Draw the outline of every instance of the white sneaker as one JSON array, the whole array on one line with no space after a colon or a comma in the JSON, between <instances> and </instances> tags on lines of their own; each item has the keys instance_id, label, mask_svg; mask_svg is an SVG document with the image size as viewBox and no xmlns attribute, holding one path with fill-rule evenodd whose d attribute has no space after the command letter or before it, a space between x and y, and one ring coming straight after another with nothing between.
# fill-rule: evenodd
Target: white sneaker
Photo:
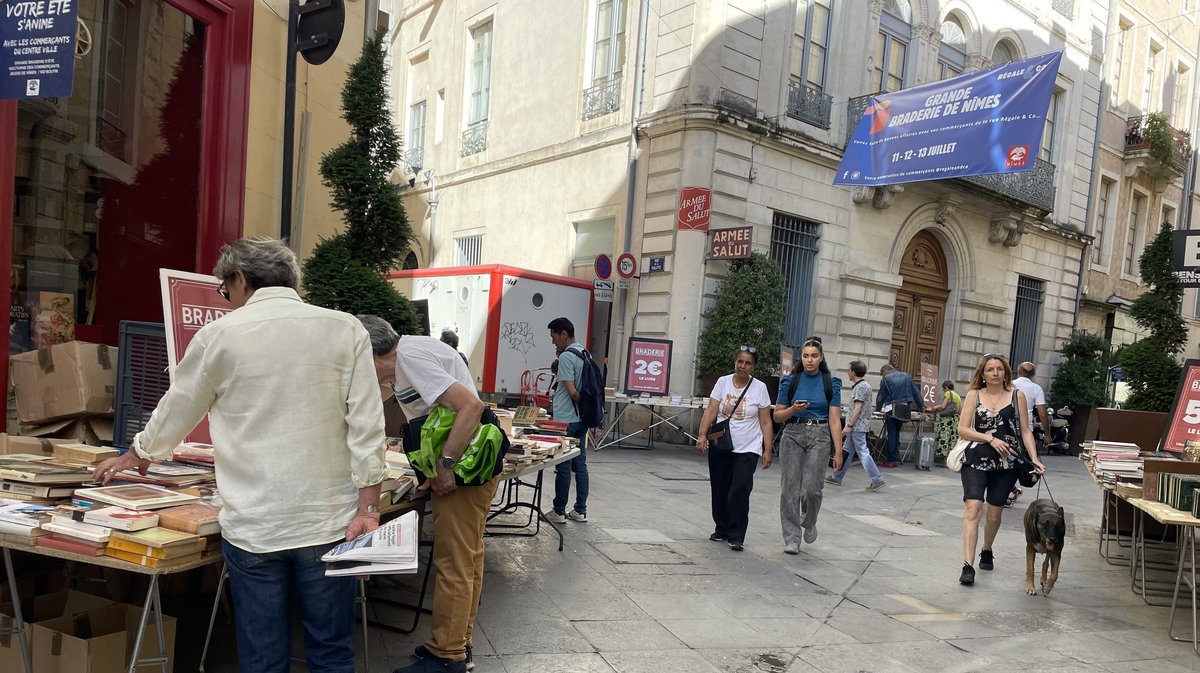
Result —
<instances>
[{"instance_id":1,"label":"white sneaker","mask_svg":"<svg viewBox=\"0 0 1200 673\"><path fill-rule=\"evenodd\" d=\"M784 550L785 554L795 555L799 555L799 544L794 542L785 545Z\"/></svg>"},{"instance_id":2,"label":"white sneaker","mask_svg":"<svg viewBox=\"0 0 1200 673\"><path fill-rule=\"evenodd\" d=\"M556 524L565 524L567 519L565 515L554 511L545 514L545 518L550 522Z\"/></svg>"},{"instance_id":3,"label":"white sneaker","mask_svg":"<svg viewBox=\"0 0 1200 673\"><path fill-rule=\"evenodd\" d=\"M587 522L587 517L586 513L575 511L577 510L572 510L567 513L566 518L579 522Z\"/></svg>"}]
</instances>

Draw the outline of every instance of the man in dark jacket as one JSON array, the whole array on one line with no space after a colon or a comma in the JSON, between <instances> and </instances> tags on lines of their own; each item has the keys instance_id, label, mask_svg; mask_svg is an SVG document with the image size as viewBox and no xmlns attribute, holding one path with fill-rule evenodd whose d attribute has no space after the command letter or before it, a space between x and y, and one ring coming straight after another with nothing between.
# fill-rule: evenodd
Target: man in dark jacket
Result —
<instances>
[{"instance_id":1,"label":"man in dark jacket","mask_svg":"<svg viewBox=\"0 0 1200 673\"><path fill-rule=\"evenodd\" d=\"M889 364L884 364L880 371L882 378L875 406L876 411L883 411L885 415L885 423L887 434L887 461L880 464L880 467L891 468L897 467L897 457L902 423L908 420L907 414L901 414L902 418L897 418L897 414L891 412L897 404L907 404L909 409L920 408L919 400L921 399L920 389L908 374L895 368Z\"/></svg>"}]
</instances>

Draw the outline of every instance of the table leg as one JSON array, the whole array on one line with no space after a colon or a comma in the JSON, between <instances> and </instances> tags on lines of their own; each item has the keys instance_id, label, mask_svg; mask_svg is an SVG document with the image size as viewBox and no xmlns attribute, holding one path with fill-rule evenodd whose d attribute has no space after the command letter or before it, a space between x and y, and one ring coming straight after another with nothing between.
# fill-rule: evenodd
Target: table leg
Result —
<instances>
[{"instance_id":1,"label":"table leg","mask_svg":"<svg viewBox=\"0 0 1200 673\"><path fill-rule=\"evenodd\" d=\"M25 672L32 673L31 655L29 650L28 635L23 620L20 597L17 590L15 575L12 564L11 553L8 548L4 548L3 552L8 584L13 604L15 624L12 630L5 633L15 633L19 641Z\"/></svg>"},{"instance_id":2,"label":"table leg","mask_svg":"<svg viewBox=\"0 0 1200 673\"><path fill-rule=\"evenodd\" d=\"M386 605L411 609L414 613L412 623L407 627L399 627L376 620L367 621L371 626L406 635L413 633L418 625L420 617L423 612L432 612L429 608L424 607L424 600L427 594L428 584L432 569L432 543L420 543L423 545L428 544L431 549L429 557L421 582L421 588L416 604L410 604L376 596L370 600L374 603L382 603Z\"/></svg>"},{"instance_id":3,"label":"table leg","mask_svg":"<svg viewBox=\"0 0 1200 673\"><path fill-rule=\"evenodd\" d=\"M159 665L164 673L166 673L168 660L166 655L165 642L161 629L161 613L158 580L159 575L150 575L150 582L135 638L128 673L134 673L140 665ZM156 612L156 625L159 629L159 637L160 649L158 658L140 659L140 650L149 616L151 610Z\"/></svg>"},{"instance_id":4,"label":"table leg","mask_svg":"<svg viewBox=\"0 0 1200 673\"><path fill-rule=\"evenodd\" d=\"M215 622L223 592L224 585L228 575L226 564L222 563L219 577L218 586L216 591L205 640L198 668L199 673L205 673L205 666L207 653L210 645Z\"/></svg>"},{"instance_id":5,"label":"table leg","mask_svg":"<svg viewBox=\"0 0 1200 673\"><path fill-rule=\"evenodd\" d=\"M1168 634L1173 640L1181 642L1191 642L1197 654L1200 654L1200 638L1198 633L1197 612L1196 560L1195 551L1195 526L1185 526L1184 539L1180 540L1179 560L1168 625ZM1191 638L1183 638L1175 636L1173 629L1178 600L1179 588L1182 583L1189 584L1191 591L1192 633ZM1184 578L1185 559L1190 570L1190 582Z\"/></svg>"}]
</instances>

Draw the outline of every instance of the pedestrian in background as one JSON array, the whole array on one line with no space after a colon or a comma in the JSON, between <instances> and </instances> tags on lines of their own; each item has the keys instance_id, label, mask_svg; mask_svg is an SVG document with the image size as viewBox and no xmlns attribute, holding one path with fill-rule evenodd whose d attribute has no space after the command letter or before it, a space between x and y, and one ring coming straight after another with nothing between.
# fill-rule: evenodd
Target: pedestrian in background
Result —
<instances>
[{"instance_id":1,"label":"pedestrian in background","mask_svg":"<svg viewBox=\"0 0 1200 673\"><path fill-rule=\"evenodd\" d=\"M458 350L459 346L459 338L456 332L449 328L444 328L441 333L440 340L455 349L465 364L469 364L468 360L465 354Z\"/></svg>"},{"instance_id":2,"label":"pedestrian in background","mask_svg":"<svg viewBox=\"0 0 1200 673\"><path fill-rule=\"evenodd\" d=\"M821 504L825 472L832 446L835 470L842 468L842 435L840 419L841 379L832 376L825 360L821 339L810 336L802 345L800 360L790 375L782 379L773 418L776 423L785 423L780 446L781 480L781 517L785 554L798 554L802 534L805 544L817 540L817 519Z\"/></svg>"},{"instance_id":3,"label":"pedestrian in background","mask_svg":"<svg viewBox=\"0 0 1200 673\"><path fill-rule=\"evenodd\" d=\"M754 473L760 460L764 470L772 463L773 427L770 417L770 398L765 384L751 376L758 362L756 347L741 345L735 357L733 374L719 378L711 393L709 402L700 424L700 432L696 444L697 449L708 457L713 519L716 527L709 540L726 541L733 551L743 551ZM723 451L710 448L708 437L709 430L718 416L728 420L728 431L732 440L732 451Z\"/></svg>"},{"instance_id":4,"label":"pedestrian in background","mask_svg":"<svg viewBox=\"0 0 1200 673\"><path fill-rule=\"evenodd\" d=\"M936 455L944 458L949 454L958 438L957 429L959 416L962 404L962 398L954 389L954 382L945 379L942 383L942 400L940 404L928 406L926 411L935 414L936 418Z\"/></svg>"},{"instance_id":5,"label":"pedestrian in background","mask_svg":"<svg viewBox=\"0 0 1200 673\"><path fill-rule=\"evenodd\" d=\"M902 425L910 419L912 409L918 406L921 396L919 389L909 374L896 369L890 364L884 364L880 371L882 377L879 395L876 401L876 411L882 411L885 415L885 425L887 437L887 459L880 467L893 468L898 466L898 452Z\"/></svg>"},{"instance_id":6,"label":"pedestrian in background","mask_svg":"<svg viewBox=\"0 0 1200 673\"><path fill-rule=\"evenodd\" d=\"M581 522L587 522L586 506L589 490L589 478L586 462L586 448L584 440L587 430L581 421L577 404L579 399L584 365L583 346L576 341L573 323L565 317L559 317L549 323L550 336L558 354L556 380L557 385L552 395L552 410L554 420L567 422L567 436L578 439L581 451L575 458L558 464L555 468L555 495L552 502L552 511L546 515L551 522L560 524L569 519ZM568 513L567 508L573 473L576 490L574 507Z\"/></svg>"},{"instance_id":7,"label":"pedestrian in background","mask_svg":"<svg viewBox=\"0 0 1200 673\"><path fill-rule=\"evenodd\" d=\"M1000 526L1006 501L1019 476L1013 461L1021 451L1022 443L1037 471L1043 473L1044 467L1038 458L1032 432L1027 423L1028 405L1023 393L1013 388L1011 370L1006 360L998 354L986 354L975 370L959 417L958 437L969 441L960 475L964 491L963 550L963 567L959 581L969 586L975 580L974 555L978 537L978 526L985 501L987 505L983 545L978 568L990 571L994 566L993 544Z\"/></svg>"},{"instance_id":8,"label":"pedestrian in background","mask_svg":"<svg viewBox=\"0 0 1200 673\"><path fill-rule=\"evenodd\" d=\"M870 484L866 487L866 491L876 491L884 486L885 482L868 449L866 440L870 425L872 394L871 386L864 378L868 368L864 362L856 360L851 362L848 369L852 387L851 392L852 408L848 419L842 432L844 436L842 447L846 447L847 438L851 448L846 450L841 467L825 480L831 484L840 485L856 453L870 480Z\"/></svg>"}]
</instances>

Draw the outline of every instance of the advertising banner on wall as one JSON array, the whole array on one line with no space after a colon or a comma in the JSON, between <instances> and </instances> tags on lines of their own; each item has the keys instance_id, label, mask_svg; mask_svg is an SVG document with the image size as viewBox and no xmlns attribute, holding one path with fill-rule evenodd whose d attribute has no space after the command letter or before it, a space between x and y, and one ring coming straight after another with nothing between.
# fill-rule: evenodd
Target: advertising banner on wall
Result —
<instances>
[{"instance_id":1,"label":"advertising banner on wall","mask_svg":"<svg viewBox=\"0 0 1200 673\"><path fill-rule=\"evenodd\" d=\"M712 189L697 187L683 187L680 192L679 205L677 213L677 222L679 230L707 231L710 223L710 217L712 198Z\"/></svg>"},{"instance_id":2,"label":"advertising banner on wall","mask_svg":"<svg viewBox=\"0 0 1200 673\"><path fill-rule=\"evenodd\" d=\"M78 0L0 0L0 99L67 97L71 93L75 60Z\"/></svg>"},{"instance_id":3,"label":"advertising banner on wall","mask_svg":"<svg viewBox=\"0 0 1200 673\"><path fill-rule=\"evenodd\" d=\"M872 97L846 149L833 184L872 186L1033 170L1041 144L1046 115L1062 55L1061 50L949 79Z\"/></svg>"},{"instance_id":4,"label":"advertising banner on wall","mask_svg":"<svg viewBox=\"0 0 1200 673\"><path fill-rule=\"evenodd\" d=\"M641 393L649 393L655 395L663 395L668 394L672 347L674 343L670 340L642 338L631 338L628 345L627 368L625 384L625 392L630 395L637 395Z\"/></svg>"},{"instance_id":5,"label":"advertising banner on wall","mask_svg":"<svg viewBox=\"0 0 1200 673\"><path fill-rule=\"evenodd\" d=\"M218 293L221 283L215 276L165 269L160 269L160 277L170 379L174 382L174 371L198 331L205 325L232 311L234 307ZM207 417L188 436L189 441L210 443Z\"/></svg>"},{"instance_id":6,"label":"advertising banner on wall","mask_svg":"<svg viewBox=\"0 0 1200 673\"><path fill-rule=\"evenodd\" d=\"M1172 270L1176 278L1182 287L1200 287L1200 230L1177 230L1172 232L1173 241Z\"/></svg>"}]
</instances>

